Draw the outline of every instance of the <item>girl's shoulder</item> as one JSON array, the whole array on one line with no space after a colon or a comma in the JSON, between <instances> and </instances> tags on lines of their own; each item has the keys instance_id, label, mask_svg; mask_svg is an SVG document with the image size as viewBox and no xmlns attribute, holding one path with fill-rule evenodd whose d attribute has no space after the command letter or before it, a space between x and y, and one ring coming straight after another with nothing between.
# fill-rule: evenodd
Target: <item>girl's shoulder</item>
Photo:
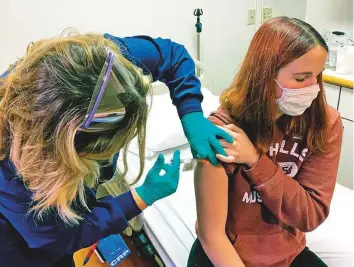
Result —
<instances>
[{"instance_id":1,"label":"girl's shoulder","mask_svg":"<svg viewBox=\"0 0 354 267\"><path fill-rule=\"evenodd\" d=\"M343 126L342 125L341 115L340 114L336 109L329 105L327 105L326 110L328 116L328 120L329 124L328 123L329 129L333 129L339 127Z\"/></svg>"},{"instance_id":2,"label":"girl's shoulder","mask_svg":"<svg viewBox=\"0 0 354 267\"><path fill-rule=\"evenodd\" d=\"M208 118L210 121L216 125L221 126L229 124L233 124L234 122L233 120L226 110L225 110L221 107L220 107L215 111L211 112L211 113Z\"/></svg>"}]
</instances>

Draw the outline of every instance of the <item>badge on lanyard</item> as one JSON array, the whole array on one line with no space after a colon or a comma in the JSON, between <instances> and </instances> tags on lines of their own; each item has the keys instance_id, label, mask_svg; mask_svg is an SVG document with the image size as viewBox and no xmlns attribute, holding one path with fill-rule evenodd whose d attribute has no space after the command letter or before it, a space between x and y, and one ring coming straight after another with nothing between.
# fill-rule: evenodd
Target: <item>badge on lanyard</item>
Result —
<instances>
[{"instance_id":1,"label":"badge on lanyard","mask_svg":"<svg viewBox=\"0 0 354 267\"><path fill-rule=\"evenodd\" d=\"M108 262L110 266L116 266L120 264L125 258L129 256L131 252L121 236L122 235L116 234L115 235L111 235L105 238L101 239L98 243L97 249L102 256L104 260Z\"/></svg>"}]
</instances>

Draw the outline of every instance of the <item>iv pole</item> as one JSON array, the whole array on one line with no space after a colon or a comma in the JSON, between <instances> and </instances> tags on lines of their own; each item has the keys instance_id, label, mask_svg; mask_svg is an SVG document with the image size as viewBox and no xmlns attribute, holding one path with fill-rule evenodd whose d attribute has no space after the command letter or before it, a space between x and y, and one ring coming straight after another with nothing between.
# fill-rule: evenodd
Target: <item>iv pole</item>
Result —
<instances>
[{"instance_id":1,"label":"iv pole","mask_svg":"<svg viewBox=\"0 0 354 267\"><path fill-rule=\"evenodd\" d=\"M197 23L195 24L197 35L197 60L200 61L200 35L202 31L202 23L200 21L200 16L203 15L203 10L201 9L195 9L194 12L194 16L197 16ZM200 71L198 67L197 72L197 76L199 77L200 75Z\"/></svg>"}]
</instances>

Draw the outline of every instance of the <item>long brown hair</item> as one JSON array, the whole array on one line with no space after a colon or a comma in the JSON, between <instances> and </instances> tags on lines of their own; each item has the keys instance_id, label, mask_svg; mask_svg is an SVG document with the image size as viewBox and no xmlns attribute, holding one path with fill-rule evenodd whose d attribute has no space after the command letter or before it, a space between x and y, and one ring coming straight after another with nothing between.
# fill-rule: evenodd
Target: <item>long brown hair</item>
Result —
<instances>
[{"instance_id":1,"label":"long brown hair","mask_svg":"<svg viewBox=\"0 0 354 267\"><path fill-rule=\"evenodd\" d=\"M110 160L120 149L125 148L133 137L138 136L139 144L141 169L136 181L140 178L144 167L145 136L148 107L146 100L150 87L150 78L143 76L142 72L122 56L118 47L112 42L99 35L69 33L69 35L35 42L29 48L24 58L16 64L15 69L10 72L9 76L0 81L0 159L16 159L16 167L25 184L33 194L32 209L40 220L49 210L55 209L66 223L77 224L82 218L75 208L79 206L88 209L85 197L85 186L92 187L97 184L100 173L99 160ZM125 105L127 113L122 121L107 129L97 132L88 132L78 131L85 117L93 91L106 58L107 46L124 65L119 71L123 74L129 73L135 82L129 87L125 88L126 93L120 100ZM126 168L126 156L124 152L124 162Z\"/></svg>"},{"instance_id":2,"label":"long brown hair","mask_svg":"<svg viewBox=\"0 0 354 267\"><path fill-rule=\"evenodd\" d=\"M221 105L230 115L237 124L244 129L259 151L263 153L267 152L274 137L274 133L276 113L275 79L279 70L283 67L306 53L318 44L328 51L326 43L317 31L310 25L298 19L285 17L278 17L267 21L261 26L254 36L239 72L230 87L221 94ZM318 96L302 116L292 117L284 115L278 123L286 134L293 132L305 136L308 148L312 150L317 149L325 152L327 145L327 123L326 103L323 89L322 74L318 74L317 80L321 88Z\"/></svg>"}]
</instances>

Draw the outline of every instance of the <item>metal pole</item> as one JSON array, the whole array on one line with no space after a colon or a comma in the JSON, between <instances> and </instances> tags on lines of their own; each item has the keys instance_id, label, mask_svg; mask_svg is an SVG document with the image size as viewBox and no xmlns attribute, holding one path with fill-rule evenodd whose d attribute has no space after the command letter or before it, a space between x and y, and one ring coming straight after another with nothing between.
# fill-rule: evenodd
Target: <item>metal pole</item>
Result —
<instances>
[{"instance_id":1,"label":"metal pole","mask_svg":"<svg viewBox=\"0 0 354 267\"><path fill-rule=\"evenodd\" d=\"M203 15L203 10L201 9L195 9L194 11L194 15L197 16L197 23L195 24L197 35L197 60L200 61L200 35L202 31L202 23L200 21L200 16ZM199 78L200 74L200 70L198 69L197 69L197 75Z\"/></svg>"},{"instance_id":2,"label":"metal pole","mask_svg":"<svg viewBox=\"0 0 354 267\"><path fill-rule=\"evenodd\" d=\"M200 33L197 33L197 58L200 62Z\"/></svg>"}]
</instances>

